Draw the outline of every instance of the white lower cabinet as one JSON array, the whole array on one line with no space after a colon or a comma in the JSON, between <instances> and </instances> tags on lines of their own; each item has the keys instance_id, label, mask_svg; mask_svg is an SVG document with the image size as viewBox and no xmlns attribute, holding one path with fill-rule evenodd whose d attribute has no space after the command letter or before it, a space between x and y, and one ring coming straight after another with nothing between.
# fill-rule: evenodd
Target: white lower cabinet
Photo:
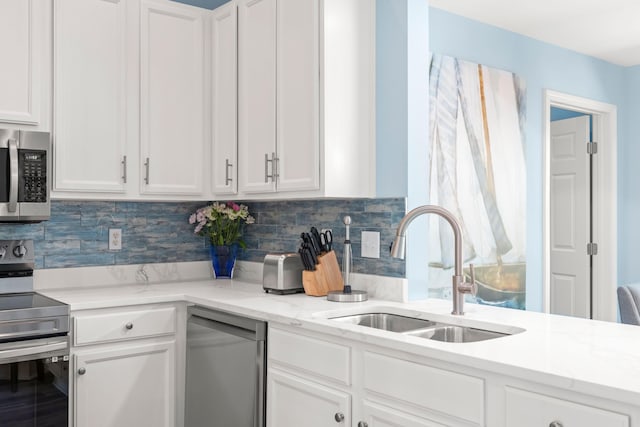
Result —
<instances>
[{"instance_id":1,"label":"white lower cabinet","mask_svg":"<svg viewBox=\"0 0 640 427\"><path fill-rule=\"evenodd\" d=\"M640 405L622 402L605 389L600 394L597 389L588 395L556 386L545 385L541 375L541 383L524 380L449 362L360 342L356 340L310 332L305 329L271 323L269 329L267 396L268 427L328 426L381 427L634 427L640 425Z\"/></svg>"},{"instance_id":2,"label":"white lower cabinet","mask_svg":"<svg viewBox=\"0 0 640 427\"><path fill-rule=\"evenodd\" d=\"M482 416L484 408L483 401L482 380L456 373L369 352L365 347L347 341L283 327L270 326L268 351L267 410L268 427L328 426L379 427L391 427L484 426ZM474 400L465 404L470 407L458 410L460 397ZM444 380L453 382L448 388L443 386ZM415 384L419 384L426 392L417 391ZM468 387L469 390L459 389L453 387ZM432 387L427 386L430 381L435 382ZM466 421L465 417L475 421Z\"/></svg>"},{"instance_id":3,"label":"white lower cabinet","mask_svg":"<svg viewBox=\"0 0 640 427\"><path fill-rule=\"evenodd\" d=\"M630 427L629 416L587 405L572 402L567 400L505 386L505 426L534 427L540 426L545 427Z\"/></svg>"},{"instance_id":4,"label":"white lower cabinet","mask_svg":"<svg viewBox=\"0 0 640 427\"><path fill-rule=\"evenodd\" d=\"M322 385L315 382L273 369L269 371L268 388L268 395L267 426L290 426L323 427L330 425L351 426L351 394Z\"/></svg>"},{"instance_id":5,"label":"white lower cabinet","mask_svg":"<svg viewBox=\"0 0 640 427\"><path fill-rule=\"evenodd\" d=\"M364 424L360 423L359 427L444 427L445 425L407 414L392 408L381 405L365 400L362 405Z\"/></svg>"},{"instance_id":6,"label":"white lower cabinet","mask_svg":"<svg viewBox=\"0 0 640 427\"><path fill-rule=\"evenodd\" d=\"M154 343L118 345L109 348L76 353L74 357L75 373L75 427L131 427L148 426L169 427L175 425L175 340Z\"/></svg>"},{"instance_id":7,"label":"white lower cabinet","mask_svg":"<svg viewBox=\"0 0 640 427\"><path fill-rule=\"evenodd\" d=\"M184 388L184 333L180 333L186 326L183 307L162 305L90 310L72 312L73 341L72 350L71 398L70 405L74 427L138 427L143 426L166 427L181 426Z\"/></svg>"}]
</instances>

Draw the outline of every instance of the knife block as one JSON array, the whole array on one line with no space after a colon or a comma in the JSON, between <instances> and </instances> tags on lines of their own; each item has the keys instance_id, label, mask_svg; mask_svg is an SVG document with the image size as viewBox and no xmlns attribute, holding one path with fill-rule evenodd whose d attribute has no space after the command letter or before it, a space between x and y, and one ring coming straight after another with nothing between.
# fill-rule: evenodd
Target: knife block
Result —
<instances>
[{"instance_id":1,"label":"knife block","mask_svg":"<svg viewBox=\"0 0 640 427\"><path fill-rule=\"evenodd\" d=\"M303 271L302 276L303 286L306 294L313 296L326 296L329 291L340 291L344 289L344 284L341 272L337 260L336 256L334 251L330 251L318 256L318 263L315 271Z\"/></svg>"}]
</instances>

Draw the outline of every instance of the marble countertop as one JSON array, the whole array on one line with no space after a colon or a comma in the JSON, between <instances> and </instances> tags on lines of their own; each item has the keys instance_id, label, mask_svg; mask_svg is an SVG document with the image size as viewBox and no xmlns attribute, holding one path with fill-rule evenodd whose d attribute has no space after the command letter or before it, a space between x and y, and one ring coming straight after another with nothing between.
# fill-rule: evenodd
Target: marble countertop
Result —
<instances>
[{"instance_id":1,"label":"marble countertop","mask_svg":"<svg viewBox=\"0 0 640 427\"><path fill-rule=\"evenodd\" d=\"M44 294L69 304L75 310L182 301L237 313L248 317L300 327L312 331L324 333L475 368L637 405L640 399L640 327L471 304L465 304L465 316L451 316L451 301L433 299L404 303L373 299L360 303L334 303L323 298L297 294L284 296L264 293L261 285L235 280L199 280L152 284L144 284L44 290ZM524 332L496 339L472 343L447 343L334 321L327 318L353 313L382 311L508 332L523 328Z\"/></svg>"}]
</instances>

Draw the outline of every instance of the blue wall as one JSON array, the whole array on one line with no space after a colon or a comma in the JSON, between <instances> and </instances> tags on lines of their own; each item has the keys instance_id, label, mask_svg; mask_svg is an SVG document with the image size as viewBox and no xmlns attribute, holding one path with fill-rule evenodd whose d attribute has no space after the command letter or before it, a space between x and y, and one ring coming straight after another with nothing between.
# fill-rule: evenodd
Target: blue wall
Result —
<instances>
[{"instance_id":1,"label":"blue wall","mask_svg":"<svg viewBox=\"0 0 640 427\"><path fill-rule=\"evenodd\" d=\"M377 132L376 136L377 150L377 191L380 196L407 195L407 209L425 204L427 200L427 187L428 167L427 160L428 138L429 95L428 74L429 28L427 24L429 15L428 3L423 0L376 0L376 7L376 80ZM427 222L425 217L412 222L407 241L406 275L409 280L409 299L418 299L426 297L428 292L426 255L427 247L424 243Z\"/></svg>"},{"instance_id":2,"label":"blue wall","mask_svg":"<svg viewBox=\"0 0 640 427\"><path fill-rule=\"evenodd\" d=\"M550 89L617 105L619 113L618 142L620 151L618 177L619 181L640 182L640 168L630 168L631 157L624 155L631 150L631 128L627 129L624 112L626 108L628 89L625 84L628 70L619 66L475 21L432 8L430 12L430 39L432 52L452 56L516 73L526 80L527 92L526 156L527 174L527 309L542 310L542 128L543 122L542 113L543 89ZM632 275L640 281L640 264L634 261L634 253L640 253L640 239L631 242L630 235L640 234L639 227L629 221L629 202L620 191L619 215L628 220L620 222L619 228L632 225L633 231L625 229L624 233L619 232L619 252L621 271L619 281L624 282ZM635 218L639 218L640 206L634 206ZM640 158L636 143L633 150L636 159ZM634 272L629 270L632 263Z\"/></svg>"},{"instance_id":3,"label":"blue wall","mask_svg":"<svg viewBox=\"0 0 640 427\"><path fill-rule=\"evenodd\" d=\"M572 118L578 117L586 115L586 113L579 112L575 111L567 110L555 107L551 107L551 112L550 117L551 121L555 121Z\"/></svg>"},{"instance_id":4,"label":"blue wall","mask_svg":"<svg viewBox=\"0 0 640 427\"><path fill-rule=\"evenodd\" d=\"M640 282L640 262L636 259L640 253L640 224L638 220L640 216L640 191L638 190L640 181L640 169L637 164L640 159L640 139L638 131L638 124L640 120L640 66L627 68L624 82L627 96L627 109L619 113L619 119L623 121L625 127L621 130L624 137L623 143L618 146L619 172L618 176L619 216L618 232L620 240L618 254L619 260L618 267L619 280L620 284Z\"/></svg>"},{"instance_id":5,"label":"blue wall","mask_svg":"<svg viewBox=\"0 0 640 427\"><path fill-rule=\"evenodd\" d=\"M33 239L36 253L36 269L150 263L200 261L210 259L205 238L193 235L193 226L187 223L190 214L206 204L200 202L176 203L52 201L51 220L36 224L0 224L0 240ZM341 219L346 215L352 215L353 267L355 272L402 277L405 273L405 262L389 257L388 249L398 224L404 213L405 199L388 199L246 202L257 222L244 230L247 249L239 253L239 259L262 262L266 253L297 250L300 234L314 224L318 229L331 228L334 232L334 246L340 260L345 229ZM364 230L381 232L381 259L360 258L360 235ZM122 228L124 248L120 251L108 251L108 228Z\"/></svg>"},{"instance_id":6,"label":"blue wall","mask_svg":"<svg viewBox=\"0 0 640 427\"><path fill-rule=\"evenodd\" d=\"M377 173L377 193L383 197L401 195L406 196L408 183L406 170L408 154L407 147L408 130L407 125L408 103L408 75L407 71L408 57L407 43L408 39L407 14L407 1L389 0L376 0L376 29L378 36L376 40L376 136L377 150L376 154L377 170L395 171L395 173Z\"/></svg>"}]
</instances>

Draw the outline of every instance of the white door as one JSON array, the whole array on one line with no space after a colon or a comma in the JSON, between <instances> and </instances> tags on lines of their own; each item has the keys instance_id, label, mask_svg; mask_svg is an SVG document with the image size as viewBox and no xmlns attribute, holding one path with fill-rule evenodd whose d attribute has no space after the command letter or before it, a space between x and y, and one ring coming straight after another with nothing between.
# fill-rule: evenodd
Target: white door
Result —
<instances>
[{"instance_id":1,"label":"white door","mask_svg":"<svg viewBox=\"0 0 640 427\"><path fill-rule=\"evenodd\" d=\"M550 173L551 206L550 207L551 287L550 291L551 313L591 318L591 290L590 257L587 253L587 245L590 241L590 157L586 150L589 140L589 116L573 118L551 122Z\"/></svg>"},{"instance_id":2,"label":"white door","mask_svg":"<svg viewBox=\"0 0 640 427\"><path fill-rule=\"evenodd\" d=\"M141 193L198 195L203 192L203 170L205 159L204 138L204 20L206 10L169 1L143 0L141 11L141 82Z\"/></svg>"},{"instance_id":3,"label":"white door","mask_svg":"<svg viewBox=\"0 0 640 427\"><path fill-rule=\"evenodd\" d=\"M276 145L276 0L241 0L239 4L238 31L238 100L239 106L238 113L239 190L244 193L275 192L274 163Z\"/></svg>"},{"instance_id":4,"label":"white door","mask_svg":"<svg viewBox=\"0 0 640 427\"><path fill-rule=\"evenodd\" d=\"M126 15L126 0L56 0L54 4L55 78L55 136L54 140L55 158L55 190L67 191L123 192L125 180L126 118L126 39L125 35Z\"/></svg>"},{"instance_id":5,"label":"white door","mask_svg":"<svg viewBox=\"0 0 640 427\"><path fill-rule=\"evenodd\" d=\"M2 52L3 64L0 68L0 122L8 122L35 125L40 122L41 88L41 79L40 70L44 56L42 35L44 24L41 14L45 2L38 0L1 0L0 5L0 52Z\"/></svg>"},{"instance_id":6,"label":"white door","mask_svg":"<svg viewBox=\"0 0 640 427\"><path fill-rule=\"evenodd\" d=\"M211 35L212 55L212 157L211 167L213 179L212 186L214 194L237 194L237 173L238 169L237 158L237 7L235 2L231 2L214 10L211 17L212 29Z\"/></svg>"},{"instance_id":7,"label":"white door","mask_svg":"<svg viewBox=\"0 0 640 427\"><path fill-rule=\"evenodd\" d=\"M313 382L276 371L270 370L268 374L267 427L320 427L333 426L348 427L352 425L351 418L351 396L347 393L329 388Z\"/></svg>"},{"instance_id":8,"label":"white door","mask_svg":"<svg viewBox=\"0 0 640 427\"><path fill-rule=\"evenodd\" d=\"M319 0L278 0L277 7L277 155L277 191L315 190L319 188L319 108L320 104L319 91L320 72L319 67Z\"/></svg>"},{"instance_id":9,"label":"white door","mask_svg":"<svg viewBox=\"0 0 640 427\"><path fill-rule=\"evenodd\" d=\"M75 427L138 427L142 426L171 427L176 423L175 415L176 397L175 341L161 343L143 344L129 344L84 352L80 351L75 355L74 392Z\"/></svg>"}]
</instances>

